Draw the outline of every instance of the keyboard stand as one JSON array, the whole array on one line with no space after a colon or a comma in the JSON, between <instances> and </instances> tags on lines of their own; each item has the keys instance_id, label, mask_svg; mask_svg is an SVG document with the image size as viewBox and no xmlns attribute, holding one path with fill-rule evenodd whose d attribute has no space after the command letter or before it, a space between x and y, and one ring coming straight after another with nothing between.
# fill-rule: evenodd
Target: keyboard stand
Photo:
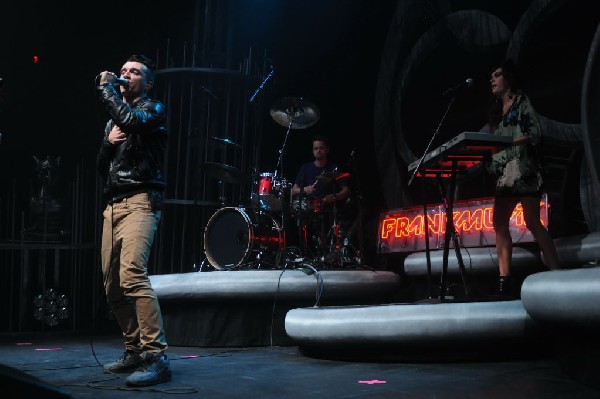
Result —
<instances>
[{"instance_id":1,"label":"keyboard stand","mask_svg":"<svg viewBox=\"0 0 600 399\"><path fill-rule=\"evenodd\" d=\"M423 177L436 177L446 214L446 228L444 240L444 249L440 293L440 302L445 299L449 249L451 239L454 246L459 268L467 297L476 293L470 291L470 286L460 250L459 239L453 220L453 200L455 193L456 175L488 159L500 149L512 145L512 137L500 136L474 132L463 132L435 149L429 152L430 142L423 157L408 166L408 171L413 173L409 185L417 174ZM428 242L428 221L426 213L426 209L424 205L424 218L426 237L426 246L428 266L428 272L430 272L430 262ZM449 179L449 190L446 190L443 178Z\"/></svg>"},{"instance_id":2,"label":"keyboard stand","mask_svg":"<svg viewBox=\"0 0 600 399\"><path fill-rule=\"evenodd\" d=\"M462 172L458 165L458 159L454 158L451 163L451 167L442 171L435 172L436 178L445 210L446 218L443 253L442 271L440 285L440 293L439 298L442 303L445 299L447 284L447 276L450 240L452 240L465 292L467 298L471 298L472 294L469 287L468 278L460 249L459 238L453 220L453 206L456 184L456 175ZM443 175L449 175L449 188L447 191L444 182Z\"/></svg>"},{"instance_id":3,"label":"keyboard stand","mask_svg":"<svg viewBox=\"0 0 600 399\"><path fill-rule=\"evenodd\" d=\"M437 160L431 165L422 168L417 174L424 178L435 176L445 212L446 218L443 251L443 258L439 300L443 302L445 298L447 286L448 262L451 240L454 247L455 253L465 292L467 298L471 298L478 294L474 285L470 284L470 280L465 268L460 248L459 236L456 230L453 219L453 206L456 187L456 176L462 173L471 167L487 159L491 156L491 152L487 148L476 149L472 148L461 151L457 151L453 154L449 153ZM425 223L428 223L426 214L424 218ZM445 180L448 184L448 188L446 188Z\"/></svg>"}]
</instances>

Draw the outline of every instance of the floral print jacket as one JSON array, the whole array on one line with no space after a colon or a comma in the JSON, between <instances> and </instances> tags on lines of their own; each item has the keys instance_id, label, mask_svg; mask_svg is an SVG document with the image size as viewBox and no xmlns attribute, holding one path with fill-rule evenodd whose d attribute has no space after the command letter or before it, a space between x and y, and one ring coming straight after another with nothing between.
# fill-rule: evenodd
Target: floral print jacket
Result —
<instances>
[{"instance_id":1,"label":"floral print jacket","mask_svg":"<svg viewBox=\"0 0 600 399\"><path fill-rule=\"evenodd\" d=\"M492 155L491 170L494 175L499 176L496 185L496 194L505 195L531 193L539 191L542 185L541 164L537 149L541 139L540 125L530 101L524 93L518 93L507 113L503 115L501 122L495 132L496 135L509 136L514 140L522 136L529 137L528 143L510 146Z\"/></svg>"}]
</instances>

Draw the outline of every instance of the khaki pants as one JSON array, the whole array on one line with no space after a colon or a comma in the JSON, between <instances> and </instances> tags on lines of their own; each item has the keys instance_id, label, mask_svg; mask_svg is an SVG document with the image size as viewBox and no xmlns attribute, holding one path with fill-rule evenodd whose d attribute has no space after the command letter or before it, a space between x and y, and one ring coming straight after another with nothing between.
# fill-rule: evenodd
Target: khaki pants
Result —
<instances>
[{"instance_id":1,"label":"khaki pants","mask_svg":"<svg viewBox=\"0 0 600 399\"><path fill-rule=\"evenodd\" d=\"M158 209L153 211L149 193L140 193L124 199L106 207L103 213L104 220L103 227L101 256L104 285L108 301L123 333L126 349L133 352L164 352L167 347L159 304L148 277L147 264L161 213Z\"/></svg>"}]
</instances>

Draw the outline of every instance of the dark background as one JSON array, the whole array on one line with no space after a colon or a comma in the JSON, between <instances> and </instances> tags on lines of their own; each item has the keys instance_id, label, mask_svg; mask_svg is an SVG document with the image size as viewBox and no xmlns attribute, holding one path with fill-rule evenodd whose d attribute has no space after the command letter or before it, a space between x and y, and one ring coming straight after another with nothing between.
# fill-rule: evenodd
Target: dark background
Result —
<instances>
[{"instance_id":1,"label":"dark background","mask_svg":"<svg viewBox=\"0 0 600 399\"><path fill-rule=\"evenodd\" d=\"M136 7L111 1L95 6L72 2L54 4L38 1L8 4L3 11L2 36L3 60L0 66L0 75L4 80L4 98L1 123L3 158L8 157L27 168L30 154L54 154L69 158L96 153L106 118L98 104L93 86L94 78L103 69L117 71L130 53L145 53L156 59L157 52L163 52L169 42L174 52L181 51L184 44L192 41L195 27L195 2L149 3ZM341 3L332 1L309 1L297 3L270 0L252 1L232 1L234 17L232 67L246 57L251 47L254 54L265 54L273 62L275 73L262 92L265 119L263 136L265 145L263 167L269 170L275 166L286 129L270 120L268 109L278 98L300 96L314 103L320 109L321 119L315 127L291 133L288 144L290 169L299 162L311 159L310 137L314 134L324 134L332 138L333 155L342 162L346 161L354 145L370 145L371 119L374 87L377 77L378 60L394 5L394 1L369 2L352 0ZM39 57L38 64L32 63L35 55Z\"/></svg>"},{"instance_id":2,"label":"dark background","mask_svg":"<svg viewBox=\"0 0 600 399\"><path fill-rule=\"evenodd\" d=\"M415 42L446 15L463 10L478 10L502 21L510 31L516 28L523 14L535 2L509 1L485 2L463 0L414 2L390 0L303 1L299 2L268 0L234 0L229 3L231 30L229 53L225 61L211 66L236 69L251 51L256 65L272 62L275 74L260 93L262 124L259 171L270 171L275 167L286 129L270 119L269 108L281 98L292 96L301 97L315 104L320 112L320 121L311 128L291 131L286 147L284 175L293 180L297 166L311 159L311 137L316 134L330 136L334 161L347 166L352 151L359 156L354 184L359 184L365 198L365 206L374 226L379 212L402 205L388 193L404 191L404 187L381 177L387 163L380 151L389 144L379 140L382 133L375 129L376 88L387 83L381 81L382 52L392 41L390 34L400 5L412 4L414 15L406 29L406 41ZM2 5L0 76L3 80L2 104L0 110L0 175L4 190L14 184L17 203L25 204L28 197L33 155L61 156L62 182L72 181L80 163L91 171L106 119L94 92L94 77L104 69L117 71L127 56L133 53L145 53L163 62L166 48L170 48L173 58L180 58L185 45L198 40L203 29L202 1L154 2L133 5L114 1L92 4L74 2L10 1ZM420 156L444 113L447 101L440 93L469 76L475 79L474 88L460 93L433 148L464 130L477 130L485 121L489 99L487 83L490 66L506 54L507 42L487 48L468 48L445 38L403 85L403 100L394 111L401 122L383 134L403 137L412 154ZM587 53L598 21L597 4L579 1L553 1L553 5L522 44L521 61L529 92L538 112L561 123L580 123L581 86ZM398 81L390 80L388 85L399 85Z\"/></svg>"},{"instance_id":3,"label":"dark background","mask_svg":"<svg viewBox=\"0 0 600 399\"><path fill-rule=\"evenodd\" d=\"M17 209L27 213L26 205L30 195L33 170L32 156L61 156L61 183L67 193L80 168L91 173L106 118L94 91L94 77L102 70L118 71L127 56L133 53L146 53L157 60L160 70L168 47L177 63L185 46L200 40L203 28L202 1L151 2L133 6L114 1L93 5L76 2L50 3L39 1L10 2L3 7L2 39L3 59L0 65L0 75L3 79L3 102L0 111L0 177L5 187L15 184ZM373 158L373 100L381 52L396 1L315 1L293 2L269 0L235 0L230 2L231 22L230 54L228 60L210 66L234 69L252 52L256 64L260 66L268 59L274 66L274 75L259 94L263 123L258 170L262 172L274 170L287 130L270 119L269 108L283 97L302 97L316 105L320 113L319 123L307 129L291 131L285 148L284 175L292 180L299 165L312 159L311 138L318 133L331 138L331 158L346 168L353 150L360 162L355 164L363 178L365 197L379 209L383 208L376 168ZM38 63L33 62L34 55L39 57Z\"/></svg>"},{"instance_id":4,"label":"dark background","mask_svg":"<svg viewBox=\"0 0 600 399\"><path fill-rule=\"evenodd\" d=\"M195 1L180 1L175 3L149 2L142 7L131 7L112 0L93 6L76 2L9 1L3 7L1 40L3 56L0 69L4 90L0 125L3 158L15 155L17 159L27 159L29 154L59 154L66 156L96 151L105 117L98 106L93 87L94 76L103 69L118 70L126 56L138 51L153 56L165 50L168 41L174 51L181 51L184 43L192 42L200 29ZM235 0L230 3L233 23L231 66L236 67L252 47L255 57L265 54L274 64L275 75L262 92L265 119L263 136L266 146L263 160L265 169L275 164L285 130L269 119L268 108L278 99L289 96L301 96L317 105L321 113L320 123L306 130L292 132L288 149L290 166L311 157L309 139L314 134L326 134L333 139L333 152L339 162L345 161L354 147L371 146L373 101L383 49L397 0L370 1L365 0L288 2L271 0ZM562 122L579 123L580 88L586 56L598 19L595 4L556 1L560 8L546 17L527 42L522 62L528 86L536 96L549 95L554 101L538 101L535 105L540 112ZM480 56L474 51L465 58L464 50L450 44L430 55L431 61L415 76L408 89L409 102L405 102L406 129L420 133L411 135L417 154L441 117L445 104L439 93L468 76L476 78L475 113L468 98L459 100L449 131L478 127L485 118L480 105L486 101L488 70L473 70L473 62L477 57L495 59L485 52ZM431 17L439 17L441 10L481 9L496 16L513 29L530 2L502 1L486 4L470 1L451 1L442 6L430 1L424 1L432 8ZM35 55L39 56L39 64L32 63ZM424 23L416 18L415 25Z\"/></svg>"}]
</instances>

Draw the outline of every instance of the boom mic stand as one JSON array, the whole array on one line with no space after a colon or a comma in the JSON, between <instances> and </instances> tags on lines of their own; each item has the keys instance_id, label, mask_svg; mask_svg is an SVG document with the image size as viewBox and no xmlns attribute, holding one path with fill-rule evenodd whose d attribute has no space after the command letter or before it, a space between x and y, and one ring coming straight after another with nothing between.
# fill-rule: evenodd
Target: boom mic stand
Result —
<instances>
[{"instance_id":1,"label":"boom mic stand","mask_svg":"<svg viewBox=\"0 0 600 399\"><path fill-rule=\"evenodd\" d=\"M455 96L452 96L444 114L437 127L421 157L418 164L413 173L408 183L408 187L411 185L416 175L419 171L424 161L426 156L429 152L431 145L437 136L442 125L449 111L455 100Z\"/></svg>"},{"instance_id":2,"label":"boom mic stand","mask_svg":"<svg viewBox=\"0 0 600 399\"><path fill-rule=\"evenodd\" d=\"M429 230L427 212L427 205L424 200L423 211L426 257L427 268L428 284L429 298L432 298L432 273L431 258L429 240ZM421 168L432 144L437 136L442 125L445 120L448 113L454 102L456 97L452 96L440 121L421 157L417 166L414 170L412 175L408 183L408 187L411 185L415 177ZM445 271L442 274L442 280L441 289L445 289ZM445 293L441 293L442 300ZM424 198L424 187L422 194ZM448 214L447 217L451 217Z\"/></svg>"},{"instance_id":3,"label":"boom mic stand","mask_svg":"<svg viewBox=\"0 0 600 399\"><path fill-rule=\"evenodd\" d=\"M265 77L261 84L257 88L252 95L249 101L249 103L253 103L255 99L258 94L264 87L267 82L274 74L274 69L273 65L271 65L269 74Z\"/></svg>"}]
</instances>

